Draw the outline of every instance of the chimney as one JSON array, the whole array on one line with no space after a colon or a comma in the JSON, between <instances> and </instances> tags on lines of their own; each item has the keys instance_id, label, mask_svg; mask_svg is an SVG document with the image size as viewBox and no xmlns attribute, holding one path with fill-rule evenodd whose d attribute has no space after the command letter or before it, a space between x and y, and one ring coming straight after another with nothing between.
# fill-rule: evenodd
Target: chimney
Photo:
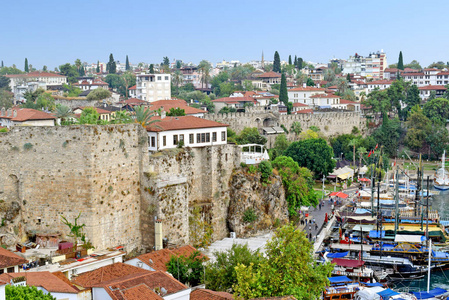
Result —
<instances>
[{"instance_id":1,"label":"chimney","mask_svg":"<svg viewBox=\"0 0 449 300\"><path fill-rule=\"evenodd\" d=\"M161 113L161 119L164 119L166 117L166 113L167 112L163 111Z\"/></svg>"},{"instance_id":2,"label":"chimney","mask_svg":"<svg viewBox=\"0 0 449 300\"><path fill-rule=\"evenodd\" d=\"M10 117L12 115L12 111L13 110L9 109L7 111L7 117Z\"/></svg>"},{"instance_id":3,"label":"chimney","mask_svg":"<svg viewBox=\"0 0 449 300\"><path fill-rule=\"evenodd\" d=\"M157 219L155 221L155 250L159 250L163 249L162 236L162 221Z\"/></svg>"},{"instance_id":4,"label":"chimney","mask_svg":"<svg viewBox=\"0 0 449 300\"><path fill-rule=\"evenodd\" d=\"M303 83L303 88L306 88L307 84L305 83Z\"/></svg>"},{"instance_id":5,"label":"chimney","mask_svg":"<svg viewBox=\"0 0 449 300\"><path fill-rule=\"evenodd\" d=\"M17 117L17 110L13 110L13 116L14 118Z\"/></svg>"}]
</instances>

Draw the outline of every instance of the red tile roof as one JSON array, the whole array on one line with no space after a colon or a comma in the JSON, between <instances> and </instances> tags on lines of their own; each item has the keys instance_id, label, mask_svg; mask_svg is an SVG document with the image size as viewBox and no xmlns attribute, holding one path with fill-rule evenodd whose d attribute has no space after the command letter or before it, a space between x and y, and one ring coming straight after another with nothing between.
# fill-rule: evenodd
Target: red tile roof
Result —
<instances>
[{"instance_id":1,"label":"red tile roof","mask_svg":"<svg viewBox=\"0 0 449 300\"><path fill-rule=\"evenodd\" d=\"M101 114L111 114L111 111L106 110L101 108L93 107L91 108L95 108L98 113ZM83 110L89 106L84 106L82 107L76 107L74 110L80 109Z\"/></svg>"},{"instance_id":2,"label":"red tile roof","mask_svg":"<svg viewBox=\"0 0 449 300\"><path fill-rule=\"evenodd\" d=\"M172 100L161 100L155 101L150 103L150 105L149 109L154 111L160 109L163 111L169 112L171 108L177 108L184 109L186 115L191 115L201 113L206 113L206 111L197 108L191 107L187 105L186 101L178 99L174 99Z\"/></svg>"},{"instance_id":3,"label":"red tile roof","mask_svg":"<svg viewBox=\"0 0 449 300\"><path fill-rule=\"evenodd\" d=\"M343 104L361 104L358 102L356 102L344 99L340 99L340 103Z\"/></svg>"},{"instance_id":4,"label":"red tile roof","mask_svg":"<svg viewBox=\"0 0 449 300\"><path fill-rule=\"evenodd\" d=\"M377 85L381 84L388 85L390 84L390 86L393 82L393 80L378 80L376 81L368 82L365 84L370 85Z\"/></svg>"},{"instance_id":5,"label":"red tile roof","mask_svg":"<svg viewBox=\"0 0 449 300\"><path fill-rule=\"evenodd\" d=\"M170 275L166 273L161 271L156 271L150 272L146 271L149 273L143 274L133 274L121 277L101 284L95 285L95 287L103 287L108 293L112 297L116 296L116 299L120 299L121 290L127 289L141 285L144 285L153 290L161 293L163 287L166 291L166 296L186 289L188 287L178 281Z\"/></svg>"},{"instance_id":6,"label":"red tile roof","mask_svg":"<svg viewBox=\"0 0 449 300\"><path fill-rule=\"evenodd\" d=\"M225 292L220 292L214 291L207 289L197 289L193 291L192 291L190 295L190 300L225 300L230 299L228 300L234 299L232 294Z\"/></svg>"},{"instance_id":7,"label":"red tile roof","mask_svg":"<svg viewBox=\"0 0 449 300\"><path fill-rule=\"evenodd\" d=\"M424 76L424 73L420 72L409 72L411 73L407 72L407 73L405 72L403 73L402 74L403 78L405 76Z\"/></svg>"},{"instance_id":8,"label":"red tile roof","mask_svg":"<svg viewBox=\"0 0 449 300\"><path fill-rule=\"evenodd\" d=\"M439 69L433 68L424 68L424 71L441 71Z\"/></svg>"},{"instance_id":9,"label":"red tile roof","mask_svg":"<svg viewBox=\"0 0 449 300\"><path fill-rule=\"evenodd\" d=\"M312 113L313 115L313 109L302 109L304 110L300 110L293 112L290 113L294 114L303 114Z\"/></svg>"},{"instance_id":10,"label":"red tile roof","mask_svg":"<svg viewBox=\"0 0 449 300\"><path fill-rule=\"evenodd\" d=\"M25 108L14 108L13 107L12 112L16 111L18 116L14 117L13 116L14 114L8 117L6 115L2 117L0 114L0 118L11 119L12 121L21 122L32 120L53 120L57 118L51 114L41 111L33 109Z\"/></svg>"},{"instance_id":11,"label":"red tile roof","mask_svg":"<svg viewBox=\"0 0 449 300\"><path fill-rule=\"evenodd\" d=\"M445 86L437 85L430 85L421 87L417 88L420 90L446 90L446 87Z\"/></svg>"},{"instance_id":12,"label":"red tile roof","mask_svg":"<svg viewBox=\"0 0 449 300\"><path fill-rule=\"evenodd\" d=\"M324 93L325 89L326 88L321 88L313 87L307 86L309 87L299 87L288 90L289 91L313 91L311 92L316 91L323 91Z\"/></svg>"},{"instance_id":13,"label":"red tile roof","mask_svg":"<svg viewBox=\"0 0 449 300\"><path fill-rule=\"evenodd\" d=\"M78 276L72 281L76 284L83 287L88 288L100 285L105 282L118 279L128 275L144 274L148 274L150 271L123 263L114 263L114 264L103 267L89 272L83 273Z\"/></svg>"},{"instance_id":14,"label":"red tile roof","mask_svg":"<svg viewBox=\"0 0 449 300\"><path fill-rule=\"evenodd\" d=\"M6 75L6 77L13 78L26 78L45 77L67 77L59 74L46 72L34 71L36 72L32 72L23 74L18 74Z\"/></svg>"},{"instance_id":15,"label":"red tile roof","mask_svg":"<svg viewBox=\"0 0 449 300\"><path fill-rule=\"evenodd\" d=\"M440 72L436 75L449 75L449 71L441 71L443 72Z\"/></svg>"},{"instance_id":16,"label":"red tile roof","mask_svg":"<svg viewBox=\"0 0 449 300\"><path fill-rule=\"evenodd\" d=\"M5 268L18 265L23 264L28 262L28 260L19 255L12 252L3 248L4 247L0 247L0 268Z\"/></svg>"},{"instance_id":17,"label":"red tile roof","mask_svg":"<svg viewBox=\"0 0 449 300\"><path fill-rule=\"evenodd\" d=\"M230 103L247 102L253 102L254 104L255 100L251 97L225 97L217 99L211 101L214 102L219 102Z\"/></svg>"},{"instance_id":18,"label":"red tile roof","mask_svg":"<svg viewBox=\"0 0 449 300\"><path fill-rule=\"evenodd\" d=\"M161 120L150 125L152 126L147 127L147 131L157 132L164 131L176 130L193 129L206 128L221 127L225 127L229 126L229 125L196 117L192 116L165 117L163 120L158 116L152 118L152 120Z\"/></svg>"},{"instance_id":19,"label":"red tile roof","mask_svg":"<svg viewBox=\"0 0 449 300\"><path fill-rule=\"evenodd\" d=\"M136 90L136 85L133 86L128 88L128 90Z\"/></svg>"},{"instance_id":20,"label":"red tile roof","mask_svg":"<svg viewBox=\"0 0 449 300\"><path fill-rule=\"evenodd\" d=\"M339 98L341 97L333 94L318 94L310 96L310 98Z\"/></svg>"},{"instance_id":21,"label":"red tile roof","mask_svg":"<svg viewBox=\"0 0 449 300\"><path fill-rule=\"evenodd\" d=\"M163 300L163 298L157 294L150 288L144 284L142 284L126 289L120 290L120 294L114 293L109 293L112 297L113 299L122 300Z\"/></svg>"},{"instance_id":22,"label":"red tile roof","mask_svg":"<svg viewBox=\"0 0 449 300\"><path fill-rule=\"evenodd\" d=\"M22 277L23 275L26 279L27 285L30 286L42 287L46 290L50 292L59 293L67 293L76 294L80 291L74 287L58 277L47 271L42 272L32 272L10 273L5 273L0 275L0 280L8 282L13 278Z\"/></svg>"},{"instance_id":23,"label":"red tile roof","mask_svg":"<svg viewBox=\"0 0 449 300\"><path fill-rule=\"evenodd\" d=\"M257 76L257 77L262 78L281 78L282 75L281 74L276 72L271 71L269 72L263 73Z\"/></svg>"},{"instance_id":24,"label":"red tile roof","mask_svg":"<svg viewBox=\"0 0 449 300\"><path fill-rule=\"evenodd\" d=\"M297 102L299 103L293 103L293 107L305 107L309 105L301 103Z\"/></svg>"}]
</instances>

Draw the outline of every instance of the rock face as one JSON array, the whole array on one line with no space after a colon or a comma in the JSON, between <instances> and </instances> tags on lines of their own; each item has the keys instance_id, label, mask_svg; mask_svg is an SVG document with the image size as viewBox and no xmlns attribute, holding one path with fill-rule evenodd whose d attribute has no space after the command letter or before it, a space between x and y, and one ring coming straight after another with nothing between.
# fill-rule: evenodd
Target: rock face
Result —
<instances>
[{"instance_id":1,"label":"rock face","mask_svg":"<svg viewBox=\"0 0 449 300\"><path fill-rule=\"evenodd\" d=\"M235 232L237 237L247 237L272 228L281 224L288 222L288 209L281 178L278 176L273 176L268 180L272 183L262 183L260 177L259 173L253 174L249 174L242 170L236 170L231 178L230 185L230 202L227 220L230 231Z\"/></svg>"}]
</instances>

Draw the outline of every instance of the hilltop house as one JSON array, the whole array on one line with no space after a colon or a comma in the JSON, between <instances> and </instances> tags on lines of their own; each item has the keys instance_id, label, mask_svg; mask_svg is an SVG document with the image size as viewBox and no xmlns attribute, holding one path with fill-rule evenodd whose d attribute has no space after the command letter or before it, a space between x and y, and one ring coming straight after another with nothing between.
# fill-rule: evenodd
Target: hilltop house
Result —
<instances>
[{"instance_id":1,"label":"hilltop house","mask_svg":"<svg viewBox=\"0 0 449 300\"><path fill-rule=\"evenodd\" d=\"M281 74L276 72L271 71L269 72L263 73L259 75L258 74L256 79L252 80L252 83L254 87L262 90L267 90L265 91L271 90L273 84L280 84L281 82Z\"/></svg>"},{"instance_id":2,"label":"hilltop house","mask_svg":"<svg viewBox=\"0 0 449 300\"><path fill-rule=\"evenodd\" d=\"M25 108L14 108L6 110L3 107L0 111L0 126L10 128L13 126L55 126L55 122L56 118L54 115L41 111L33 109Z\"/></svg>"},{"instance_id":3,"label":"hilltop house","mask_svg":"<svg viewBox=\"0 0 449 300\"><path fill-rule=\"evenodd\" d=\"M306 104L310 103L310 97L317 94L325 94L325 88L321 88L306 86L302 86L304 87L298 87L287 90L289 102L296 103L301 103Z\"/></svg>"},{"instance_id":4,"label":"hilltop house","mask_svg":"<svg viewBox=\"0 0 449 300\"><path fill-rule=\"evenodd\" d=\"M192 116L166 117L164 111L161 116L152 117L152 120L156 120L156 122L147 127L150 151L157 151L170 148L175 148L182 142L184 146L191 147L202 147L207 146L227 144L227 129L228 125Z\"/></svg>"},{"instance_id":5,"label":"hilltop house","mask_svg":"<svg viewBox=\"0 0 449 300\"><path fill-rule=\"evenodd\" d=\"M225 97L213 100L212 101L215 107L215 111L218 112L223 108L226 107L230 108L234 108L238 110L240 109L244 109L245 105L257 105L258 103L255 99L251 97L246 96L244 97Z\"/></svg>"},{"instance_id":6,"label":"hilltop house","mask_svg":"<svg viewBox=\"0 0 449 300\"><path fill-rule=\"evenodd\" d=\"M160 112L164 111L168 114L172 108L174 109L179 108L184 110L186 116L204 117L205 112L207 111L200 109L188 106L186 102L187 101L185 101L181 99L171 99L169 100L161 100L155 101L150 103L149 109L153 111L160 111Z\"/></svg>"},{"instance_id":7,"label":"hilltop house","mask_svg":"<svg viewBox=\"0 0 449 300\"><path fill-rule=\"evenodd\" d=\"M93 90L99 88L105 89L108 90L108 84L100 79L99 78L89 77L83 77L79 78L78 83L74 83L73 86L78 87L83 91L89 90Z\"/></svg>"}]
</instances>

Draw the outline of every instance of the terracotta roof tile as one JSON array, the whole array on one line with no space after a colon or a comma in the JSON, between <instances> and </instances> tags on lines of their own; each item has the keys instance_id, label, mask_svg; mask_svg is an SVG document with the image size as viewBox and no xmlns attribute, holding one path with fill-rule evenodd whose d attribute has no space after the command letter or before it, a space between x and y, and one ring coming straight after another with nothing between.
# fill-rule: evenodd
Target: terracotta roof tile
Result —
<instances>
[{"instance_id":1,"label":"terracotta roof tile","mask_svg":"<svg viewBox=\"0 0 449 300\"><path fill-rule=\"evenodd\" d=\"M166 117L162 119L158 115L150 120L160 120L154 123L150 126L147 127L147 131L151 131L156 132L174 130L193 129L204 128L221 127L225 127L229 126L229 125L216 122L192 116L184 116L170 117Z\"/></svg>"},{"instance_id":2,"label":"terracotta roof tile","mask_svg":"<svg viewBox=\"0 0 449 300\"><path fill-rule=\"evenodd\" d=\"M139 274L148 274L149 271L123 263L116 263L88 272L81 274L74 279L73 282L78 285L86 288L99 285L105 282L113 280L132 274L132 275Z\"/></svg>"},{"instance_id":3,"label":"terracotta roof tile","mask_svg":"<svg viewBox=\"0 0 449 300\"><path fill-rule=\"evenodd\" d=\"M352 101L344 99L340 99L340 103L343 104L361 104L358 102Z\"/></svg>"},{"instance_id":4,"label":"terracotta roof tile","mask_svg":"<svg viewBox=\"0 0 449 300\"><path fill-rule=\"evenodd\" d=\"M166 271L167 271L166 263L170 260L172 256L176 256L177 255L170 250L166 248L163 249L144 254L137 257L137 259L138 259L155 270Z\"/></svg>"},{"instance_id":5,"label":"terracotta roof tile","mask_svg":"<svg viewBox=\"0 0 449 300\"><path fill-rule=\"evenodd\" d=\"M417 88L420 90L446 90L446 87L445 86L437 85L430 85L421 87Z\"/></svg>"},{"instance_id":6,"label":"terracotta roof tile","mask_svg":"<svg viewBox=\"0 0 449 300\"><path fill-rule=\"evenodd\" d=\"M217 99L211 101L213 102L254 102L254 99L251 97L224 97Z\"/></svg>"},{"instance_id":7,"label":"terracotta roof tile","mask_svg":"<svg viewBox=\"0 0 449 300\"><path fill-rule=\"evenodd\" d=\"M101 108L93 107L94 108L95 108L98 113L101 114L111 114L111 111L106 110ZM83 107L78 107L73 110L79 109L83 110L87 107L85 106Z\"/></svg>"},{"instance_id":8,"label":"terracotta roof tile","mask_svg":"<svg viewBox=\"0 0 449 300\"><path fill-rule=\"evenodd\" d=\"M310 98L339 98L341 97L333 94L318 94L310 96Z\"/></svg>"},{"instance_id":9,"label":"terracotta roof tile","mask_svg":"<svg viewBox=\"0 0 449 300\"><path fill-rule=\"evenodd\" d=\"M375 81L365 83L368 85L384 84L388 85L389 83L390 85L394 82L391 80L379 80Z\"/></svg>"},{"instance_id":10,"label":"terracotta roof tile","mask_svg":"<svg viewBox=\"0 0 449 300\"><path fill-rule=\"evenodd\" d=\"M281 78L282 75L281 74L276 72L271 71L269 72L263 73L257 76L257 77L262 78Z\"/></svg>"},{"instance_id":11,"label":"terracotta roof tile","mask_svg":"<svg viewBox=\"0 0 449 300\"><path fill-rule=\"evenodd\" d=\"M175 99L171 100L160 100L149 103L152 106L148 107L152 110L156 110L160 109L164 111L169 112L171 108L180 108L185 110L186 115L202 113L206 113L206 111L197 108L191 107L187 105L186 101L178 99Z\"/></svg>"},{"instance_id":12,"label":"terracotta roof tile","mask_svg":"<svg viewBox=\"0 0 449 300\"><path fill-rule=\"evenodd\" d=\"M50 292L67 293L78 294L79 290L74 288L73 286L67 283L63 280L48 271L42 272L32 272L10 273L5 273L0 275L0 280L9 282L10 279L24 276L26 279L27 285L30 286L42 287Z\"/></svg>"},{"instance_id":13,"label":"terracotta roof tile","mask_svg":"<svg viewBox=\"0 0 449 300\"><path fill-rule=\"evenodd\" d=\"M121 290L121 295L116 295L116 293L114 293L113 299L122 300L120 299L127 300L163 300L163 298L155 293L153 290L144 284L141 284L134 287L129 288L127 289Z\"/></svg>"},{"instance_id":14,"label":"terracotta roof tile","mask_svg":"<svg viewBox=\"0 0 449 300\"><path fill-rule=\"evenodd\" d=\"M406 72L402 73L403 78L405 76L424 76L424 73L420 72L413 72L407 73Z\"/></svg>"},{"instance_id":15,"label":"terracotta roof tile","mask_svg":"<svg viewBox=\"0 0 449 300\"><path fill-rule=\"evenodd\" d=\"M197 289L193 291L192 291L190 295L190 300L223 300L230 299L228 300L234 299L232 294L225 292L218 292L207 289Z\"/></svg>"},{"instance_id":16,"label":"terracotta roof tile","mask_svg":"<svg viewBox=\"0 0 449 300\"><path fill-rule=\"evenodd\" d=\"M297 102L299 103L293 103L293 107L306 107L309 105L301 103Z\"/></svg>"},{"instance_id":17,"label":"terracotta roof tile","mask_svg":"<svg viewBox=\"0 0 449 300\"><path fill-rule=\"evenodd\" d=\"M293 114L305 114L309 113L313 114L313 109L302 109L304 110L300 110L293 112L291 113Z\"/></svg>"},{"instance_id":18,"label":"terracotta roof tile","mask_svg":"<svg viewBox=\"0 0 449 300\"><path fill-rule=\"evenodd\" d=\"M41 111L33 109L25 108L13 108L12 111L16 111L18 116L14 117L13 116L13 115L9 117L5 116L0 116L0 118L10 119L17 122L22 122L32 120L53 120L57 118L51 114Z\"/></svg>"},{"instance_id":19,"label":"terracotta roof tile","mask_svg":"<svg viewBox=\"0 0 449 300\"><path fill-rule=\"evenodd\" d=\"M67 77L59 74L46 72L34 71L36 72L32 72L23 74L18 74L6 75L6 77L13 78L26 78L45 77Z\"/></svg>"},{"instance_id":20,"label":"terracotta roof tile","mask_svg":"<svg viewBox=\"0 0 449 300\"><path fill-rule=\"evenodd\" d=\"M28 262L28 260L10 251L5 249L2 247L0 247L0 267L1 269L26 263Z\"/></svg>"},{"instance_id":21,"label":"terracotta roof tile","mask_svg":"<svg viewBox=\"0 0 449 300\"><path fill-rule=\"evenodd\" d=\"M294 88L287 91L323 91L324 93L325 89L325 88L309 87L296 87L298 88Z\"/></svg>"},{"instance_id":22,"label":"terracotta roof tile","mask_svg":"<svg viewBox=\"0 0 449 300\"><path fill-rule=\"evenodd\" d=\"M136 85L133 86L128 88L128 90L136 90Z\"/></svg>"}]
</instances>

